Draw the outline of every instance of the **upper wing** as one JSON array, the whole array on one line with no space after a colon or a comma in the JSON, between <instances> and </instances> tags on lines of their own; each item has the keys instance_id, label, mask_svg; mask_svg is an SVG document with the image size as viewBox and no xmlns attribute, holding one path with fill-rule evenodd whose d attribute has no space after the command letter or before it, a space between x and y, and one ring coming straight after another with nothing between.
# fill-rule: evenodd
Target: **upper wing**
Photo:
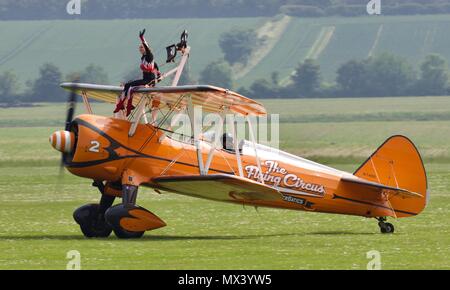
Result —
<instances>
[{"instance_id":1,"label":"upper wing","mask_svg":"<svg viewBox=\"0 0 450 290\"><path fill-rule=\"evenodd\" d=\"M175 176L165 176L152 179L159 189L178 193L191 196L198 197L220 201L253 201L258 200L265 201L282 200L282 196L278 191L273 188L254 181L236 176L224 174L211 175Z\"/></svg>"},{"instance_id":2,"label":"upper wing","mask_svg":"<svg viewBox=\"0 0 450 290\"><path fill-rule=\"evenodd\" d=\"M96 100L105 102L115 104L118 96L120 95L124 88L117 86L111 86L90 84L78 83L62 83L60 86L65 89L80 95L83 93L87 94L88 97Z\"/></svg>"},{"instance_id":3,"label":"upper wing","mask_svg":"<svg viewBox=\"0 0 450 290\"><path fill-rule=\"evenodd\" d=\"M266 109L259 103L234 92L219 87L198 85L200 86L151 87L140 87L135 89L133 93L134 98L133 102L136 106L143 97L147 97L152 99L152 106L159 108L172 108L175 106L179 109L184 108L191 101L193 105L202 106L203 110L209 112L221 112L227 109L239 115L250 115L261 116L266 115ZM117 86L111 86L76 83L64 83L60 86L67 90L80 94L84 93L90 98L114 104L124 88Z\"/></svg>"}]
</instances>

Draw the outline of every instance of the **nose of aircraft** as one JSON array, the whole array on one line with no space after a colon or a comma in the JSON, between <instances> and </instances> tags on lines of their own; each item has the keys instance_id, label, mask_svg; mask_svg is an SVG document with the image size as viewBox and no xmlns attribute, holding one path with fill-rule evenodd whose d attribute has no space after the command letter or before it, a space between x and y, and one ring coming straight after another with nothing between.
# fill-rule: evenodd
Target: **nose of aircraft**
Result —
<instances>
[{"instance_id":1,"label":"nose of aircraft","mask_svg":"<svg viewBox=\"0 0 450 290\"><path fill-rule=\"evenodd\" d=\"M66 131L60 130L62 131L57 131L52 134L49 139L49 141L53 148L63 153L70 153L73 149L75 141L75 137L73 132Z\"/></svg>"}]
</instances>

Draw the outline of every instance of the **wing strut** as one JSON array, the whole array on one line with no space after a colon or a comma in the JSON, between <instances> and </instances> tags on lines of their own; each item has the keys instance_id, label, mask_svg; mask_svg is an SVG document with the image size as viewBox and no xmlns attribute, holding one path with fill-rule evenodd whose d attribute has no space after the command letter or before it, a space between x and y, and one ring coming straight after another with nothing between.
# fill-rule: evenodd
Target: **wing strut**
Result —
<instances>
[{"instance_id":1,"label":"wing strut","mask_svg":"<svg viewBox=\"0 0 450 290\"><path fill-rule=\"evenodd\" d=\"M213 158L217 145L220 141L220 139L224 122L225 118L224 112L223 111L220 115L220 126L217 126L217 130L213 133L215 133L213 143L211 146L211 148L208 154L207 161L204 170L204 174L207 175Z\"/></svg>"},{"instance_id":2,"label":"wing strut","mask_svg":"<svg viewBox=\"0 0 450 290\"><path fill-rule=\"evenodd\" d=\"M235 154L238 167L239 175L240 177L244 177L242 166L242 162L239 150L239 146L237 130L237 122L233 119L231 123L230 121L230 129L231 129L234 141L233 143L234 147Z\"/></svg>"},{"instance_id":3,"label":"wing strut","mask_svg":"<svg viewBox=\"0 0 450 290\"><path fill-rule=\"evenodd\" d=\"M248 115L246 117L248 125L249 125L249 130L250 136L254 150L258 168L259 172L258 177L262 184L264 184L264 180L262 172L261 163L260 159L259 158L256 146L256 142L252 125L251 121Z\"/></svg>"},{"instance_id":4,"label":"wing strut","mask_svg":"<svg viewBox=\"0 0 450 290\"><path fill-rule=\"evenodd\" d=\"M199 139L201 130L198 130L198 126L196 124L196 119L195 108L193 105L191 96L189 96L188 99L188 115L190 120L191 126L191 133L193 137L195 148L196 146L197 160L199 169L199 173L200 175L204 175L204 166L202 153L201 148L201 143Z\"/></svg>"},{"instance_id":5,"label":"wing strut","mask_svg":"<svg viewBox=\"0 0 450 290\"><path fill-rule=\"evenodd\" d=\"M86 91L82 91L81 94L86 111L89 114L93 114L93 113Z\"/></svg>"},{"instance_id":6,"label":"wing strut","mask_svg":"<svg viewBox=\"0 0 450 290\"><path fill-rule=\"evenodd\" d=\"M175 76L172 83L172 86L177 86L181 76L181 74L183 70L189 56L190 48L188 45L187 47L182 50L182 58L178 67L177 68Z\"/></svg>"},{"instance_id":7,"label":"wing strut","mask_svg":"<svg viewBox=\"0 0 450 290\"><path fill-rule=\"evenodd\" d=\"M132 122L128 135L130 137L134 136L135 133L138 125L139 124L142 117L143 116L145 116L145 109L147 105L147 98L141 98L139 101L139 103L136 109L137 114Z\"/></svg>"}]
</instances>

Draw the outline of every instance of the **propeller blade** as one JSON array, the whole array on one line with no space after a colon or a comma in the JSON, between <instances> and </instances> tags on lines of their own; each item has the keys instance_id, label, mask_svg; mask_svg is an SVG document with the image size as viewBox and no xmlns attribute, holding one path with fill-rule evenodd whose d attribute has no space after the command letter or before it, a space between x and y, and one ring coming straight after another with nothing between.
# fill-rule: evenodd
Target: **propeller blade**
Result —
<instances>
[{"instance_id":1,"label":"propeller blade","mask_svg":"<svg viewBox=\"0 0 450 290\"><path fill-rule=\"evenodd\" d=\"M75 92L71 91L71 92L69 95L67 103L67 113L65 126L65 130L68 131L70 130L70 126L73 119L76 106L77 98L77 96Z\"/></svg>"},{"instance_id":2,"label":"propeller blade","mask_svg":"<svg viewBox=\"0 0 450 290\"><path fill-rule=\"evenodd\" d=\"M64 175L64 154L62 154L60 165L58 179L62 179L62 178Z\"/></svg>"},{"instance_id":3,"label":"propeller blade","mask_svg":"<svg viewBox=\"0 0 450 290\"><path fill-rule=\"evenodd\" d=\"M65 129L66 131L70 131L71 127L71 123L73 119L76 107L77 100L77 96L75 92L71 91L68 97L67 104L67 112L65 125ZM65 153L62 153L61 157L60 168L60 176L62 176L64 169ZM76 79L72 81L74 82L78 82L79 80L80 79Z\"/></svg>"}]
</instances>

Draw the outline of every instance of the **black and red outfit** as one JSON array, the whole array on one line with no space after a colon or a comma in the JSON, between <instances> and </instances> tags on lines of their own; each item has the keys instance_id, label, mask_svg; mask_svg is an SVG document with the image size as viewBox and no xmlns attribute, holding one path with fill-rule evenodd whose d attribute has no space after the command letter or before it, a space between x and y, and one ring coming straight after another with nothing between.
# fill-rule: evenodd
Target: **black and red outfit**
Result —
<instances>
[{"instance_id":1,"label":"black and red outfit","mask_svg":"<svg viewBox=\"0 0 450 290\"><path fill-rule=\"evenodd\" d=\"M132 89L137 86L142 86L147 85L154 86L160 74L158 66L154 60L154 57L144 37L145 30L140 32L139 36L143 45L145 49L145 54L141 57L141 61L140 68L143 73L143 79L131 81L125 84L122 94L114 112L115 114L121 110L125 109L124 104L128 96L127 111L127 117L135 107L132 104L133 99L132 94Z\"/></svg>"}]
</instances>

